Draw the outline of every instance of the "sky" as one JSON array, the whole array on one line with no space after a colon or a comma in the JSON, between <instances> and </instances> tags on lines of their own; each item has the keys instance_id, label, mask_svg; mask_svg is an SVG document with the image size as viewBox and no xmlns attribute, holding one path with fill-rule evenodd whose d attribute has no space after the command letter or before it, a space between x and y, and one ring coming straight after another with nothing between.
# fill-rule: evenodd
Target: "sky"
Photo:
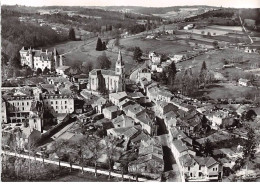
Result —
<instances>
[{"instance_id":1,"label":"sky","mask_svg":"<svg viewBox=\"0 0 260 185\"><path fill-rule=\"evenodd\" d=\"M13 5L17 4L19 5L34 6L50 6L54 5L67 6L124 6L135 6L158 7L178 6L187 5L200 5L221 6L225 7L246 8L260 8L260 0L1 0L1 4L9 5Z\"/></svg>"}]
</instances>

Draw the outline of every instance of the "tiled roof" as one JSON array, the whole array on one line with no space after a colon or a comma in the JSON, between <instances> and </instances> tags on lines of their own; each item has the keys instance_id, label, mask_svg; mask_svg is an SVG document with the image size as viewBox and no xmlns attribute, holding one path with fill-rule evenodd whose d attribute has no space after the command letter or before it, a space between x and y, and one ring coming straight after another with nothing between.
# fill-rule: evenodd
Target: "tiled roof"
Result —
<instances>
[{"instance_id":1,"label":"tiled roof","mask_svg":"<svg viewBox=\"0 0 260 185\"><path fill-rule=\"evenodd\" d=\"M116 106L109 106L111 107L107 107L103 110L109 110L107 111L114 112L119 110L120 109Z\"/></svg>"},{"instance_id":2,"label":"tiled roof","mask_svg":"<svg viewBox=\"0 0 260 185\"><path fill-rule=\"evenodd\" d=\"M86 74L82 74L84 73L77 75L72 76L75 78L81 79L82 78L88 78L88 75Z\"/></svg>"},{"instance_id":3,"label":"tiled roof","mask_svg":"<svg viewBox=\"0 0 260 185\"><path fill-rule=\"evenodd\" d=\"M146 124L150 126L153 124L153 121L150 117L146 112L141 113L140 115L138 115L136 119L137 119L141 122Z\"/></svg>"},{"instance_id":4,"label":"tiled roof","mask_svg":"<svg viewBox=\"0 0 260 185\"><path fill-rule=\"evenodd\" d=\"M90 73L90 75L97 75L97 71L101 71L101 74L105 75L114 76L120 76L115 74L115 71L110 70L98 69L93 69Z\"/></svg>"},{"instance_id":5,"label":"tiled roof","mask_svg":"<svg viewBox=\"0 0 260 185\"><path fill-rule=\"evenodd\" d=\"M183 141L179 140L175 140L174 139L173 144L178 151L179 153L189 150L189 149Z\"/></svg>"},{"instance_id":6,"label":"tiled roof","mask_svg":"<svg viewBox=\"0 0 260 185\"><path fill-rule=\"evenodd\" d=\"M131 112L136 114L144 110L145 108L138 104L135 104L130 106L128 111L132 111Z\"/></svg>"},{"instance_id":7,"label":"tiled roof","mask_svg":"<svg viewBox=\"0 0 260 185\"><path fill-rule=\"evenodd\" d=\"M56 69L61 70L65 70L70 68L70 66L59 66L61 67L57 67Z\"/></svg>"},{"instance_id":8,"label":"tiled roof","mask_svg":"<svg viewBox=\"0 0 260 185\"><path fill-rule=\"evenodd\" d=\"M123 92L113 93L109 94L109 96L115 98L113 99L118 99L118 100L122 98L127 97L127 94L124 90Z\"/></svg>"},{"instance_id":9,"label":"tiled roof","mask_svg":"<svg viewBox=\"0 0 260 185\"><path fill-rule=\"evenodd\" d=\"M124 132L123 135L129 138L130 138L136 134L139 130L134 127L131 127L131 128Z\"/></svg>"},{"instance_id":10,"label":"tiled roof","mask_svg":"<svg viewBox=\"0 0 260 185\"><path fill-rule=\"evenodd\" d=\"M136 92L134 93L127 93L128 95L129 96L133 98L146 97L140 92Z\"/></svg>"}]
</instances>

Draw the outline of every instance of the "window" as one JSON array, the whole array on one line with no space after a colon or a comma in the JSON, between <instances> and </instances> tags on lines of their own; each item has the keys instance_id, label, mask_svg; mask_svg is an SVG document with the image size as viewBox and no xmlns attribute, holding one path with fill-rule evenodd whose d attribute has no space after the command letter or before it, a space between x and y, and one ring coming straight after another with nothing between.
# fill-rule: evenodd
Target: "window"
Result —
<instances>
[{"instance_id":1,"label":"window","mask_svg":"<svg viewBox=\"0 0 260 185\"><path fill-rule=\"evenodd\" d=\"M62 105L61 108L62 109L63 109Z\"/></svg>"},{"instance_id":2,"label":"window","mask_svg":"<svg viewBox=\"0 0 260 185\"><path fill-rule=\"evenodd\" d=\"M118 67L117 70L118 73L120 71Z\"/></svg>"},{"instance_id":3,"label":"window","mask_svg":"<svg viewBox=\"0 0 260 185\"><path fill-rule=\"evenodd\" d=\"M56 106L56 109L58 109L58 106Z\"/></svg>"},{"instance_id":4,"label":"window","mask_svg":"<svg viewBox=\"0 0 260 185\"><path fill-rule=\"evenodd\" d=\"M56 101L56 104L58 104L58 101Z\"/></svg>"},{"instance_id":5,"label":"window","mask_svg":"<svg viewBox=\"0 0 260 185\"><path fill-rule=\"evenodd\" d=\"M65 109L67 109L67 106L65 106Z\"/></svg>"},{"instance_id":6,"label":"window","mask_svg":"<svg viewBox=\"0 0 260 185\"><path fill-rule=\"evenodd\" d=\"M199 166L199 170L201 170L201 166Z\"/></svg>"},{"instance_id":7,"label":"window","mask_svg":"<svg viewBox=\"0 0 260 185\"><path fill-rule=\"evenodd\" d=\"M24 105L24 102L22 102L22 105Z\"/></svg>"},{"instance_id":8,"label":"window","mask_svg":"<svg viewBox=\"0 0 260 185\"><path fill-rule=\"evenodd\" d=\"M190 167L188 167L188 171L190 171Z\"/></svg>"},{"instance_id":9,"label":"window","mask_svg":"<svg viewBox=\"0 0 260 185\"><path fill-rule=\"evenodd\" d=\"M17 102L18 107L19 106L19 102Z\"/></svg>"},{"instance_id":10,"label":"window","mask_svg":"<svg viewBox=\"0 0 260 185\"><path fill-rule=\"evenodd\" d=\"M67 104L67 101L65 101L65 104Z\"/></svg>"},{"instance_id":11,"label":"window","mask_svg":"<svg viewBox=\"0 0 260 185\"><path fill-rule=\"evenodd\" d=\"M53 104L53 101L51 101L51 104Z\"/></svg>"}]
</instances>

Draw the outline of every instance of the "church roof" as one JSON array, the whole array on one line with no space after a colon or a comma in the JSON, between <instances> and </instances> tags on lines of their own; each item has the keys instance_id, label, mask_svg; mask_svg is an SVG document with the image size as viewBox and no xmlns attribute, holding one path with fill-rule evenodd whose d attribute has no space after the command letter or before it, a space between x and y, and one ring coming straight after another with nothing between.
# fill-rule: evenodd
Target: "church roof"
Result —
<instances>
[{"instance_id":1,"label":"church roof","mask_svg":"<svg viewBox=\"0 0 260 185\"><path fill-rule=\"evenodd\" d=\"M93 69L90 73L90 75L98 75L98 71L101 71L101 74L105 75L114 76L120 76L115 74L115 71L110 70L98 69Z\"/></svg>"}]
</instances>

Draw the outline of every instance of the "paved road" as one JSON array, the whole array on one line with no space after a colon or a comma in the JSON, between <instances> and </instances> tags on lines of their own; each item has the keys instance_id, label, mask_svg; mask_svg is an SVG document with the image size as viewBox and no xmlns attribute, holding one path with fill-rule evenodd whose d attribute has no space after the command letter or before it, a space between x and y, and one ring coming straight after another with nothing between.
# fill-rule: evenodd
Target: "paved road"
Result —
<instances>
[{"instance_id":1,"label":"paved road","mask_svg":"<svg viewBox=\"0 0 260 185\"><path fill-rule=\"evenodd\" d=\"M34 158L34 157L22 154L16 154L12 152L6 151L1 151L5 154L12 156L14 156L27 159L33 160L42 161L42 158L37 158L39 157ZM100 174L109 176L109 172L104 170L99 170L98 168L97 173ZM54 161L46 159L44 161L47 163L52 164L59 165L59 163L58 161ZM95 169L93 168L88 167L84 167L83 170L89 172L95 172ZM111 176L119 178L122 178L122 175L114 172L111 172ZM143 182L154 182L154 181L143 178L138 178L138 181ZM136 178L132 176L128 175L124 175L124 178L127 179L136 180ZM65 162L60 162L60 165L66 167L70 167L70 164ZM72 165L73 170L74 169L78 169L80 170L83 168L80 166L76 165Z\"/></svg>"}]
</instances>

